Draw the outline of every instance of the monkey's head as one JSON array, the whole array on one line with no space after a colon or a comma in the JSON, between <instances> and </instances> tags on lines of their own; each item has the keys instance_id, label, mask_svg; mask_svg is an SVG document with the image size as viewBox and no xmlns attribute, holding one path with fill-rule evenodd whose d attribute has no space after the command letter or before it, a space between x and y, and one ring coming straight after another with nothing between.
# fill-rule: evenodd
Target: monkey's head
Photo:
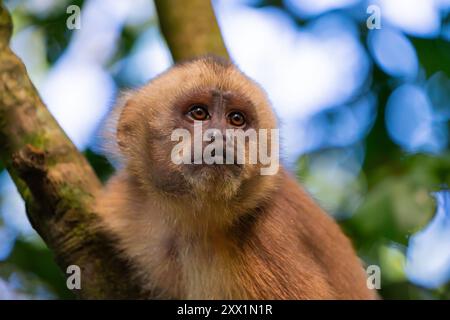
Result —
<instances>
[{"instance_id":1,"label":"monkey's head","mask_svg":"<svg viewBox=\"0 0 450 320\"><path fill-rule=\"evenodd\" d=\"M261 168L265 166L259 160L263 153L270 154L271 146L271 129L277 129L276 118L263 90L234 66L231 62L212 57L206 57L176 65L140 89L128 96L121 109L117 129L117 140L128 171L139 180L142 186L178 197L185 196L204 196L209 198L224 200L243 197L268 183L270 176L261 174ZM238 149L239 140L232 133L240 134L253 131L257 134L257 148L252 160L250 146L252 137L248 134L244 139L244 149ZM266 135L260 133L260 129L267 129ZM260 150L264 143L268 149Z\"/></svg>"}]
</instances>

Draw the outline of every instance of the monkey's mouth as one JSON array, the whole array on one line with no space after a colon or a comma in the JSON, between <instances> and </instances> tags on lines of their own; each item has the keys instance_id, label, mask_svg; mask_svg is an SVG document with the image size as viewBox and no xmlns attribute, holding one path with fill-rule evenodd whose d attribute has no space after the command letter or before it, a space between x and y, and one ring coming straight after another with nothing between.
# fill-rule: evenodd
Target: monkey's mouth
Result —
<instances>
[{"instance_id":1,"label":"monkey's mouth","mask_svg":"<svg viewBox=\"0 0 450 320\"><path fill-rule=\"evenodd\" d=\"M233 175L238 176L242 171L244 166L241 164L234 163L230 164L222 163L224 164L218 163L214 163L210 164L206 163L202 163L198 164L193 163L188 165L187 165L189 170L193 173L201 173L208 172L214 174L214 173L219 174L225 174L230 173Z\"/></svg>"},{"instance_id":2,"label":"monkey's mouth","mask_svg":"<svg viewBox=\"0 0 450 320\"><path fill-rule=\"evenodd\" d=\"M214 149L209 157L204 157L203 155L199 155L196 157L193 153L191 156L191 161L190 165L194 166L198 168L211 168L219 170L226 170L231 168L231 170L242 169L243 165L239 163L237 158L235 155L231 161L227 158L225 149L223 155L217 158Z\"/></svg>"}]
</instances>

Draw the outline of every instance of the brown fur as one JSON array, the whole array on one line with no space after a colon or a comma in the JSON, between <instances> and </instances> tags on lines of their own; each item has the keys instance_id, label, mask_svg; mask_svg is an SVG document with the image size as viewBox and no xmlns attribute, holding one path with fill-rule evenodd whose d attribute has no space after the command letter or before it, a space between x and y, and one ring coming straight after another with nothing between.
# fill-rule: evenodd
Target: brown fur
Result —
<instances>
[{"instance_id":1,"label":"brown fur","mask_svg":"<svg viewBox=\"0 0 450 320\"><path fill-rule=\"evenodd\" d=\"M188 165L175 165L170 160L170 152L175 142L170 141L171 130L181 127L191 129L191 124L185 121L185 112L192 103L202 103L210 107L214 115L208 123L210 127L226 128L227 124L222 121L225 110L241 110L247 115L249 128L277 128L276 119L262 89L244 75L230 62L208 57L177 65L125 99L116 112L118 149L123 161L123 167L110 181L97 203L103 227L118 239L118 248L135 269L137 278L152 295L148 297L195 299L372 299L376 295L366 287L365 273L349 242L337 225L281 167L277 175L265 176L259 175L259 165L244 165L241 169L192 167Z\"/></svg>"}]
</instances>

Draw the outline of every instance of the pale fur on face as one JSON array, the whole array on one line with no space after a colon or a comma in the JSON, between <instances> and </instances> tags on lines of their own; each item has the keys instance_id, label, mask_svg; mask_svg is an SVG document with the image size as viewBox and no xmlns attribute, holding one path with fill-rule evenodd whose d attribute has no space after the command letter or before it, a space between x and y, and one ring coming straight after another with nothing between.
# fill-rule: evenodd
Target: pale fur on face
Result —
<instances>
[{"instance_id":1,"label":"pale fur on face","mask_svg":"<svg viewBox=\"0 0 450 320\"><path fill-rule=\"evenodd\" d=\"M184 165L176 165L170 161L170 154L174 144L170 138L172 131L180 126L179 120L173 116L176 105L182 103L183 98L195 101L195 92L205 90L217 90L231 93L248 102L254 110L256 128L273 129L277 127L277 122L266 95L260 87L235 67L232 63L212 57L206 57L180 64L162 74L140 89L126 94L115 111L115 121L119 155L126 170L140 182L141 186L149 192L157 192L164 196L187 197L198 199L194 202L204 208L211 199L225 202L226 207L238 205L246 210L246 200L252 205L255 192L254 188L270 188L273 184L273 178L259 175L260 165L244 165L241 171L237 174L231 170L220 170L209 168L193 171Z\"/></svg>"}]
</instances>

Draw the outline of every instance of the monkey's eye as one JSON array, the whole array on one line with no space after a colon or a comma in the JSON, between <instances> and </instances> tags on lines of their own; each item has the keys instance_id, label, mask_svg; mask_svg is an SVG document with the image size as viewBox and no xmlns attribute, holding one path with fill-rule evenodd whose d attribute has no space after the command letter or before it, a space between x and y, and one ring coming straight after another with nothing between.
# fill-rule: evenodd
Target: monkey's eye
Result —
<instances>
[{"instance_id":1,"label":"monkey's eye","mask_svg":"<svg viewBox=\"0 0 450 320\"><path fill-rule=\"evenodd\" d=\"M246 122L244 115L242 113L234 111L235 112L231 112L228 116L228 119L231 125L238 127L239 127L243 126Z\"/></svg>"},{"instance_id":2,"label":"monkey's eye","mask_svg":"<svg viewBox=\"0 0 450 320\"><path fill-rule=\"evenodd\" d=\"M210 116L207 110L204 106L200 105L194 105L189 109L188 114L189 116L195 120L202 121L206 120L210 118Z\"/></svg>"}]
</instances>

